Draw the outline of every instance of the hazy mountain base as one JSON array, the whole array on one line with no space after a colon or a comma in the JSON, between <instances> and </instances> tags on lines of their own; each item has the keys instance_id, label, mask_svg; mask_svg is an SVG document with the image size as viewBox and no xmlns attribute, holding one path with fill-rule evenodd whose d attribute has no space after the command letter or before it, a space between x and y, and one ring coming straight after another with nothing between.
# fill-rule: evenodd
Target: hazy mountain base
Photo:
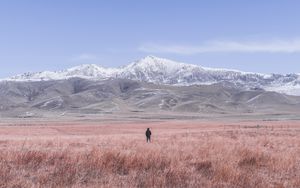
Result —
<instances>
[{"instance_id":1,"label":"hazy mountain base","mask_svg":"<svg viewBox=\"0 0 300 188\"><path fill-rule=\"evenodd\" d=\"M130 120L145 119L161 120L162 119L182 119L239 118L275 120L288 119L297 119L300 109L300 97L265 91L261 89L251 90L242 90L229 83L222 82L218 84L197 86L176 86L158 85L130 80L118 79L114 79L99 81L95 81L76 78L67 80L51 81L27 82L0 82L0 113L1 117L14 118L80 118L85 117L93 119L98 118L105 120L124 119Z\"/></svg>"}]
</instances>

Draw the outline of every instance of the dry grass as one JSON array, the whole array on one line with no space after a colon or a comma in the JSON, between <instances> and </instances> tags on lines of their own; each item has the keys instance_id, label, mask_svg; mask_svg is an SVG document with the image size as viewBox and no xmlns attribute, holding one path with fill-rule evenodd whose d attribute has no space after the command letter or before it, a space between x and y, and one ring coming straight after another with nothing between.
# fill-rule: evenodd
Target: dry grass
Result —
<instances>
[{"instance_id":1,"label":"dry grass","mask_svg":"<svg viewBox=\"0 0 300 188\"><path fill-rule=\"evenodd\" d=\"M57 126L49 125L37 126L0 126L0 187L217 187L243 187L247 188L256 187L266 188L271 187L300 187L300 127L297 122L286 125L275 125L265 122L267 126L258 128L249 126L250 122L224 126L218 123L165 123L134 125L91 125ZM150 145L145 143L144 132L147 126L152 127L153 141Z\"/></svg>"}]
</instances>

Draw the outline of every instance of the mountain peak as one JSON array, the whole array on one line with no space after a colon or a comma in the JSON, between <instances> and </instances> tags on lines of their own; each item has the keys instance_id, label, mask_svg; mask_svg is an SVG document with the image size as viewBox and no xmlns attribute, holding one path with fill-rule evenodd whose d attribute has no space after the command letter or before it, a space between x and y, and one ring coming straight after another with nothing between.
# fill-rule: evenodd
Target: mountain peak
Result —
<instances>
[{"instance_id":1,"label":"mountain peak","mask_svg":"<svg viewBox=\"0 0 300 188\"><path fill-rule=\"evenodd\" d=\"M159 57L151 55L150 55L134 62L129 65L130 68L135 67L145 68L160 69L180 69L185 66L197 66L195 65L187 64L179 62L178 62L164 58Z\"/></svg>"},{"instance_id":2,"label":"mountain peak","mask_svg":"<svg viewBox=\"0 0 300 188\"><path fill-rule=\"evenodd\" d=\"M145 57L141 59L149 59L147 60L152 59L160 59L162 58L152 55L147 55L149 56L145 56Z\"/></svg>"}]
</instances>

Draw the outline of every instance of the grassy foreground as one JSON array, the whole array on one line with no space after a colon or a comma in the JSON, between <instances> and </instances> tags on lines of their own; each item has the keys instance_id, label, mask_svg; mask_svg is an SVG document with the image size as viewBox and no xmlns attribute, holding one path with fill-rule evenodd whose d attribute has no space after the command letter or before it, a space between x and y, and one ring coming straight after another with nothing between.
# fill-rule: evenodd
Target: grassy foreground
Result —
<instances>
[{"instance_id":1,"label":"grassy foreground","mask_svg":"<svg viewBox=\"0 0 300 188\"><path fill-rule=\"evenodd\" d=\"M146 144L142 129L131 132L114 132L102 134L86 134L68 134L68 130L63 135L14 137L9 135L0 141L0 187L229 187L261 188L276 187L274 188L289 187L300 188L300 132L298 128L286 128L237 126L228 128L220 126L212 127L191 126L188 128L184 127L178 128L153 129L153 140L152 144Z\"/></svg>"}]
</instances>

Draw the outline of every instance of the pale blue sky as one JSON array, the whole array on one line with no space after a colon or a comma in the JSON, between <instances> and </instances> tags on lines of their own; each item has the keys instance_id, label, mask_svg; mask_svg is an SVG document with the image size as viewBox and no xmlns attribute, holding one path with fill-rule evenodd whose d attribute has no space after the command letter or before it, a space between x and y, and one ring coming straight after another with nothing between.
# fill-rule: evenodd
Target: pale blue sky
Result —
<instances>
[{"instance_id":1,"label":"pale blue sky","mask_svg":"<svg viewBox=\"0 0 300 188\"><path fill-rule=\"evenodd\" d=\"M209 67L231 68L247 71L268 73L273 72L279 73L300 72L300 1L296 0L196 0L123 0L53 0L49 1L29 0L1 0L0 5L0 77L7 77L18 73L47 70L59 70L85 63L94 63L107 67L115 67L124 65L147 55L152 55Z\"/></svg>"}]
</instances>

